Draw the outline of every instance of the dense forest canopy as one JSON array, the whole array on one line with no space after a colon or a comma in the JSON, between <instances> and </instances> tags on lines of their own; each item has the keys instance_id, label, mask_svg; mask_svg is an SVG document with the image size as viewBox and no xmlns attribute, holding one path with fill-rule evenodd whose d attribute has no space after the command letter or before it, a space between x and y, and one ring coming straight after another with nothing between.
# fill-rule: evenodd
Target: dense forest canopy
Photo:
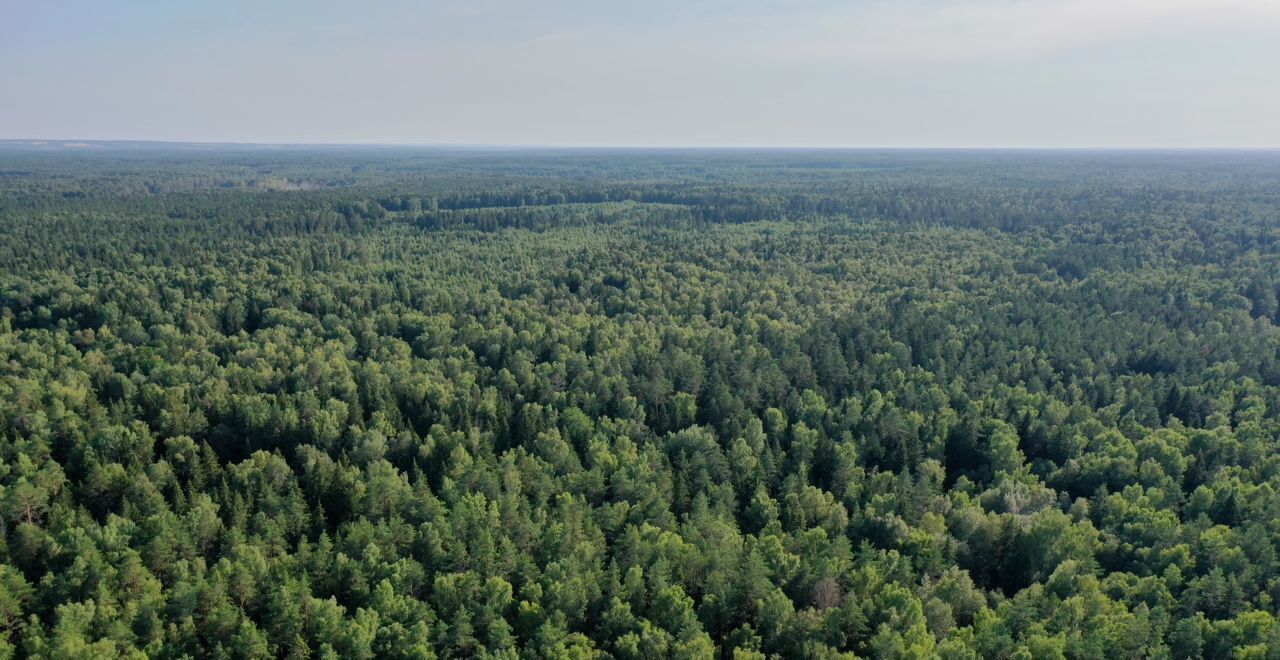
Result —
<instances>
[{"instance_id":1,"label":"dense forest canopy","mask_svg":"<svg viewBox=\"0 0 1280 660\"><path fill-rule=\"evenodd\" d=\"M0 657L459 658L916 658L1280 658L1280 154L1269 152L562 151L21 144L0 147Z\"/></svg>"}]
</instances>

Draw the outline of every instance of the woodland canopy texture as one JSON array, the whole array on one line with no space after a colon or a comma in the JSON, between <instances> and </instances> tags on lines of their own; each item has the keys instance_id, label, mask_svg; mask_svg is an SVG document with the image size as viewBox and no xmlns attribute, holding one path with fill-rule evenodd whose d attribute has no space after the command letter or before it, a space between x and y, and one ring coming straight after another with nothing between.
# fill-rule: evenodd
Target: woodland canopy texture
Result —
<instances>
[{"instance_id":1,"label":"woodland canopy texture","mask_svg":"<svg viewBox=\"0 0 1280 660\"><path fill-rule=\"evenodd\" d=\"M78 149L2 144L0 157L0 657L87 658L1280 658L1280 156L1266 152L665 151L99 146Z\"/></svg>"}]
</instances>

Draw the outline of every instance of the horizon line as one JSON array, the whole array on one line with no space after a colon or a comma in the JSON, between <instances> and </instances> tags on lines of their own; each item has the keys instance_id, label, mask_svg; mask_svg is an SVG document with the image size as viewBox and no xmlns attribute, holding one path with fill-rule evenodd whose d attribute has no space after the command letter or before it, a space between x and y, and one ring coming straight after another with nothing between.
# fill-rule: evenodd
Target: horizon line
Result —
<instances>
[{"instance_id":1,"label":"horizon line","mask_svg":"<svg viewBox=\"0 0 1280 660\"><path fill-rule=\"evenodd\" d=\"M1086 152L1109 151L1214 151L1261 152L1280 151L1280 146L1198 145L1121 146L1107 145L863 145L813 145L767 144L752 145L712 144L541 143L461 142L295 141L183 140L141 138L0 138L0 145L41 147L54 146L71 149L118 145L221 147L312 148L398 148L496 150L658 150L755 151L1067 151Z\"/></svg>"}]
</instances>

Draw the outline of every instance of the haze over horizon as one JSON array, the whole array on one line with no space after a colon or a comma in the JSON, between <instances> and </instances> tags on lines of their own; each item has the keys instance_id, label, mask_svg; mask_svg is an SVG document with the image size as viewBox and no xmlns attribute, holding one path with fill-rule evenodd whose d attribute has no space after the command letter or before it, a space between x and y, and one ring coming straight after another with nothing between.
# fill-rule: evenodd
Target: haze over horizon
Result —
<instances>
[{"instance_id":1,"label":"haze over horizon","mask_svg":"<svg viewBox=\"0 0 1280 660\"><path fill-rule=\"evenodd\" d=\"M0 139L136 140L294 144L377 144L589 147L1118 148L1280 148L1280 66L1280 3L1263 0L965 0L747 2L662 0L640 8L570 0L528 6L508 0L432 3L387 2L357 8L328 0L314 3L282 2L266 7L240 1L204 7L157 6L133 0L106 6L84 1L13 5L0 33L0 86L8 98L0 107Z\"/></svg>"}]
</instances>

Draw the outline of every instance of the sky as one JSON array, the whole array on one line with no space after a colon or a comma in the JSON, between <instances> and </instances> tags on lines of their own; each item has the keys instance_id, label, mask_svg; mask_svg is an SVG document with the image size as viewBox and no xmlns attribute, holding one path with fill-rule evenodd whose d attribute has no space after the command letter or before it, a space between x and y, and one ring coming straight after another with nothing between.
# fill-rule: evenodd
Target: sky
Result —
<instances>
[{"instance_id":1,"label":"sky","mask_svg":"<svg viewBox=\"0 0 1280 660\"><path fill-rule=\"evenodd\" d=\"M577 146L1232 148L1280 148L1280 0L655 0L624 2L612 0L254 0L47 0L0 0L0 139L133 139L223 142L544 145Z\"/></svg>"}]
</instances>

